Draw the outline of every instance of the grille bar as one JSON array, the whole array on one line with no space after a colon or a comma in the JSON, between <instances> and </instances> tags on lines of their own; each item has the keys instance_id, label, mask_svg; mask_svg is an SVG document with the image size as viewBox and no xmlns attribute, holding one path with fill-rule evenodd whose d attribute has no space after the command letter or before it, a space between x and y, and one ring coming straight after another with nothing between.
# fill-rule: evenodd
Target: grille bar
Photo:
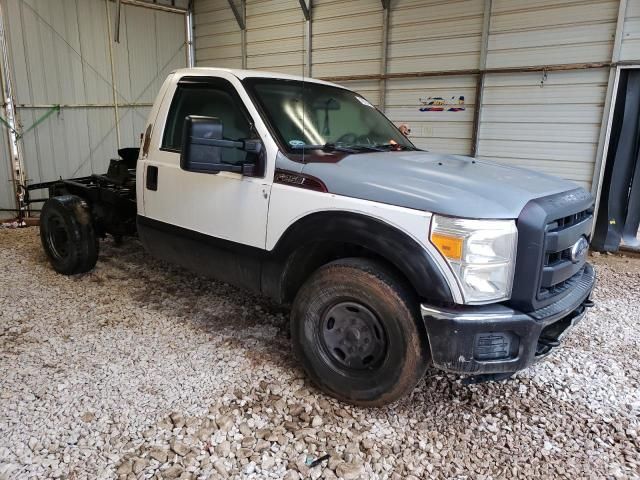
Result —
<instances>
[{"instance_id":1,"label":"grille bar","mask_svg":"<svg viewBox=\"0 0 640 480\"><path fill-rule=\"evenodd\" d=\"M541 319L551 316L568 309L571 305L575 305L577 299L586 299L595 281L595 273L592 265L586 264L570 281L571 292L560 300L536 311L531 313L534 318Z\"/></svg>"},{"instance_id":2,"label":"grille bar","mask_svg":"<svg viewBox=\"0 0 640 480\"><path fill-rule=\"evenodd\" d=\"M582 236L589 236L592 228L593 220L593 216L587 216L577 223L561 229L549 230L547 232L545 240L545 252L556 253L568 249Z\"/></svg>"},{"instance_id":3,"label":"grille bar","mask_svg":"<svg viewBox=\"0 0 640 480\"><path fill-rule=\"evenodd\" d=\"M547 223L545 231L545 254L543 258L542 273L538 294L538 298L548 298L564 292L570 285L570 280L581 272L587 259L574 263L571 258L571 247L582 237L589 237L593 221L593 209L589 208L576 213L553 220Z\"/></svg>"}]
</instances>

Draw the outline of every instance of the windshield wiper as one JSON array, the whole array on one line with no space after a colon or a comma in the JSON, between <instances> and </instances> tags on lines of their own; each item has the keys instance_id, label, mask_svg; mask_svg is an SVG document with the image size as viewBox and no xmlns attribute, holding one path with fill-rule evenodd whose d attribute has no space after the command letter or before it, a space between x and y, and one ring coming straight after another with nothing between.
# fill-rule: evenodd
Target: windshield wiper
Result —
<instances>
[{"instance_id":1,"label":"windshield wiper","mask_svg":"<svg viewBox=\"0 0 640 480\"><path fill-rule=\"evenodd\" d=\"M416 149L416 148L399 144L385 143L387 144L375 144L375 147L380 150L378 151L395 150L409 150L414 151L419 149Z\"/></svg>"},{"instance_id":2,"label":"windshield wiper","mask_svg":"<svg viewBox=\"0 0 640 480\"><path fill-rule=\"evenodd\" d=\"M322 145L319 144L315 145L296 145L291 147L294 149L306 149L313 150L315 149L327 151L338 151L350 153L356 153L366 151L382 152L387 150L378 145L358 144L338 144L329 142Z\"/></svg>"},{"instance_id":3,"label":"windshield wiper","mask_svg":"<svg viewBox=\"0 0 640 480\"><path fill-rule=\"evenodd\" d=\"M338 151L350 153L357 153L358 149L354 148L351 146L335 144L336 143L326 143L322 145L318 144L293 145L291 148L298 150L315 150L334 151Z\"/></svg>"}]
</instances>

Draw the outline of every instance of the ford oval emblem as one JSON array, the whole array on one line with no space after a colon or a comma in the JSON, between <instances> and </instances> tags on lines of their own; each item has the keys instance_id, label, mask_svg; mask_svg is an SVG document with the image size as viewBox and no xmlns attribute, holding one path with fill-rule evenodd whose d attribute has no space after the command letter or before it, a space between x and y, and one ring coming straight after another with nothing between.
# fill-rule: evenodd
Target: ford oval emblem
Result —
<instances>
[{"instance_id":1,"label":"ford oval emblem","mask_svg":"<svg viewBox=\"0 0 640 480\"><path fill-rule=\"evenodd\" d=\"M589 245L587 240L583 235L571 248L571 261L574 263L579 263L585 259L588 251Z\"/></svg>"}]
</instances>

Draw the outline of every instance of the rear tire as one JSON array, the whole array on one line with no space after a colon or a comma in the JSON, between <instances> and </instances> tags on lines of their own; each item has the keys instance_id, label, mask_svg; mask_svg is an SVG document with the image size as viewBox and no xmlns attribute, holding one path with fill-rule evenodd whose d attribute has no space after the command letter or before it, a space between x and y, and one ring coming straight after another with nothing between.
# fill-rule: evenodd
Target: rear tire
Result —
<instances>
[{"instance_id":1,"label":"rear tire","mask_svg":"<svg viewBox=\"0 0 640 480\"><path fill-rule=\"evenodd\" d=\"M87 272L94 268L98 257L99 244L94 230L90 211L86 202L79 197L71 195L66 195L51 198L44 203L40 218L40 234L42 244L51 264L56 271L65 275L69 275Z\"/></svg>"},{"instance_id":2,"label":"rear tire","mask_svg":"<svg viewBox=\"0 0 640 480\"><path fill-rule=\"evenodd\" d=\"M318 269L302 287L296 297L292 308L291 327L294 350L312 381L324 391L344 401L363 406L382 406L393 402L412 391L424 374L429 360L426 332L421 322L418 310L419 303L411 288L389 268L377 261L360 258L348 258L332 262Z\"/></svg>"}]
</instances>

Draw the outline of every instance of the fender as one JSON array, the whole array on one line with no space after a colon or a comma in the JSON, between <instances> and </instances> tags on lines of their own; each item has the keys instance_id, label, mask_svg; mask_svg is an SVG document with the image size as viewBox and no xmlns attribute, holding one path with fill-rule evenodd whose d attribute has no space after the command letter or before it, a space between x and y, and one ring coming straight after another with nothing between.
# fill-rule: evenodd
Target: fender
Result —
<instances>
[{"instance_id":1,"label":"fender","mask_svg":"<svg viewBox=\"0 0 640 480\"><path fill-rule=\"evenodd\" d=\"M367 215L342 211L326 211L310 214L298 220L286 230L272 251L262 269L262 292L278 301L285 302L292 300L289 294L291 288L297 289L301 285L291 285L297 278L296 269L320 267L305 261L327 245L346 244L353 247L368 250L383 258L402 273L413 287L420 298L449 303L454 302L449 284L429 252L421 245L408 235L395 227Z\"/></svg>"}]
</instances>

